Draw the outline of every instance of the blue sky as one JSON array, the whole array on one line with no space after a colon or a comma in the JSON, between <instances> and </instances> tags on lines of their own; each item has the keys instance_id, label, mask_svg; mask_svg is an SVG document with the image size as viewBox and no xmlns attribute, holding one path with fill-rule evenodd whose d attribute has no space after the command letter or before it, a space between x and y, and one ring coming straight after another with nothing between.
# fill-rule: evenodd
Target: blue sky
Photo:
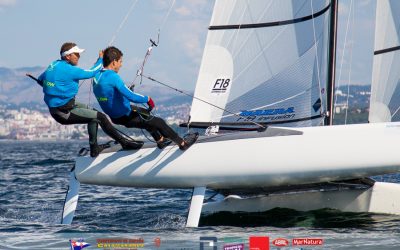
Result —
<instances>
[{"instance_id":1,"label":"blue sky","mask_svg":"<svg viewBox=\"0 0 400 250\"><path fill-rule=\"evenodd\" d=\"M102 0L0 0L0 67L16 68L30 66L45 66L58 57L59 49L62 43L66 41L74 41L87 51L81 56L80 67L89 67L97 57L98 51L108 45L131 6L136 2L132 12L117 36L114 45L120 48L124 53L124 66L121 70L121 74L126 81L132 81L149 45L149 38L157 39L157 31L174 0L120 0L116 1ZM188 90L193 90L196 81L214 1L208 0L176 0L168 19L161 29L160 46L155 49L145 68L146 73L157 79L170 83L176 87ZM375 6L375 0L353 0L355 5L354 20L354 29L350 26L342 71L341 82L348 82L350 65L351 52L353 52L353 59L351 65L351 83L356 84L370 84L372 65L372 54L374 30ZM338 46L338 73L340 68L344 45L344 39L348 15L351 9L351 0L340 0L340 14Z\"/></svg>"}]
</instances>

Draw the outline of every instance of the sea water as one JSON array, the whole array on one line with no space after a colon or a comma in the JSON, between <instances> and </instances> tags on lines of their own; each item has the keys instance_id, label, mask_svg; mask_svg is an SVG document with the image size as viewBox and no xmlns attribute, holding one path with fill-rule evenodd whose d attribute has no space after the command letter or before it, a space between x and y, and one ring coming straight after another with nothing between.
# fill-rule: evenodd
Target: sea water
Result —
<instances>
[{"instance_id":1,"label":"sea water","mask_svg":"<svg viewBox=\"0 0 400 250\"><path fill-rule=\"evenodd\" d=\"M271 243L280 237L290 243L280 249L400 249L400 216L370 214L366 213L343 213L327 209L305 212L283 209L275 209L264 213L235 215L229 214L220 214L217 220L223 224L215 226L210 217L202 218L200 228L184 228L192 190L137 189L131 188L81 185L79 201L72 225L59 225L69 178L69 173L74 164L74 158L81 147L87 146L87 141L22 142L14 141L0 141L0 249L70 249L70 240L91 244L86 249L227 249L231 247L249 249L249 241L261 237L269 237L270 249L279 249ZM322 244L305 246L293 245L293 240L304 239L322 240ZM382 177L374 177L381 181L400 182L400 175L387 175Z\"/></svg>"}]
</instances>

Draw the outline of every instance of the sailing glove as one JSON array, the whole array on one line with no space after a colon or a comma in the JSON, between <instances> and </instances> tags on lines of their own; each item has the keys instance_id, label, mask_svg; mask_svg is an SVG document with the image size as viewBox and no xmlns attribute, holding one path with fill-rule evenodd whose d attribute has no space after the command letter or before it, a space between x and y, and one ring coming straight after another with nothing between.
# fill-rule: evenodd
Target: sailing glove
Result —
<instances>
[{"instance_id":1,"label":"sailing glove","mask_svg":"<svg viewBox=\"0 0 400 250\"><path fill-rule=\"evenodd\" d=\"M149 107L150 112L153 108L154 110L155 105L154 102L151 97L148 97L148 102L147 103Z\"/></svg>"}]
</instances>

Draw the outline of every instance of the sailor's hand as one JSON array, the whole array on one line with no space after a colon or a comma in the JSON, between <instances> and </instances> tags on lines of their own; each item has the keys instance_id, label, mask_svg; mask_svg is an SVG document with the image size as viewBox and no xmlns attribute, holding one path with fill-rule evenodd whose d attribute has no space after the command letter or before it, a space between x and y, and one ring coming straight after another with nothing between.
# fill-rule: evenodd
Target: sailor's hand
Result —
<instances>
[{"instance_id":1,"label":"sailor's hand","mask_svg":"<svg viewBox=\"0 0 400 250\"><path fill-rule=\"evenodd\" d=\"M103 58L104 52L105 51L101 50L99 52L99 58Z\"/></svg>"},{"instance_id":2,"label":"sailor's hand","mask_svg":"<svg viewBox=\"0 0 400 250\"><path fill-rule=\"evenodd\" d=\"M154 109L155 105L154 102L150 96L149 99L147 103L149 107L149 111L152 111L150 110Z\"/></svg>"}]
</instances>

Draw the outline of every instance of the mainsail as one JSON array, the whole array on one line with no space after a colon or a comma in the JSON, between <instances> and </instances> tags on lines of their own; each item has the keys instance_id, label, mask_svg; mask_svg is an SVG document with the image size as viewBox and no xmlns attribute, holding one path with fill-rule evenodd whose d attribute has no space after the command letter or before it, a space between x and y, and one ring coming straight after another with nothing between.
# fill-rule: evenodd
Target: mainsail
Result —
<instances>
[{"instance_id":1,"label":"mainsail","mask_svg":"<svg viewBox=\"0 0 400 250\"><path fill-rule=\"evenodd\" d=\"M373 73L372 78L369 122L381 122L400 121L400 86L399 82L400 78L400 20L400 1L396 0L377 0L376 15L375 42L374 52Z\"/></svg>"},{"instance_id":2,"label":"mainsail","mask_svg":"<svg viewBox=\"0 0 400 250\"><path fill-rule=\"evenodd\" d=\"M192 104L190 125L204 127L211 125L252 126L256 123L267 124L278 124L286 126L308 126L321 124L326 112L326 89L328 70L328 49L331 5L329 0L251 0L251 6L247 0L216 0L195 91L195 98Z\"/></svg>"}]
</instances>

